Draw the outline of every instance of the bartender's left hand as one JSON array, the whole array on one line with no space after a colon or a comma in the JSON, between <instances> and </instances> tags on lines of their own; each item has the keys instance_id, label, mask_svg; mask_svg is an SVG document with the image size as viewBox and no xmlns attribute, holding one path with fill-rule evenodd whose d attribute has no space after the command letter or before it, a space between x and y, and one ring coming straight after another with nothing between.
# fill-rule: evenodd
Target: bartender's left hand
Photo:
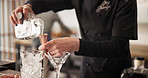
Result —
<instances>
[{"instance_id":1,"label":"bartender's left hand","mask_svg":"<svg viewBox=\"0 0 148 78\"><path fill-rule=\"evenodd\" d=\"M51 40L47 42L39 47L39 50L48 50L49 53L50 51L50 53L53 57L57 57L62 55L63 52L70 52L79 51L79 45L80 47L79 39L77 38L66 37L62 38L59 38Z\"/></svg>"}]
</instances>

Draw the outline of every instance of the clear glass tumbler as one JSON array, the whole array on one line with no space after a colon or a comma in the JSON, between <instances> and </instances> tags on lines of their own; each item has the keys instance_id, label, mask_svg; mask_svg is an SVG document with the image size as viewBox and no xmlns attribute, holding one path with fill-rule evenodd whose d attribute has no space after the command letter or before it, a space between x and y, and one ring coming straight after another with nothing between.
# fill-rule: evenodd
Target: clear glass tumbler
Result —
<instances>
[{"instance_id":1,"label":"clear glass tumbler","mask_svg":"<svg viewBox=\"0 0 148 78\"><path fill-rule=\"evenodd\" d=\"M42 52L41 52L37 50L28 50L30 51L26 50L28 51L22 51L20 52L21 60L21 65L20 69L21 75L22 78L43 78L43 62L42 64L43 57Z\"/></svg>"}]
</instances>

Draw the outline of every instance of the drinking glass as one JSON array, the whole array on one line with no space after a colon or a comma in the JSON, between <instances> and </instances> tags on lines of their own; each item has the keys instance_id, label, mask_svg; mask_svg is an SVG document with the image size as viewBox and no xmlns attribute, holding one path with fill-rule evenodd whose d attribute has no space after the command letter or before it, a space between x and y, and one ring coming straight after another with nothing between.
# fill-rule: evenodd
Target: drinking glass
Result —
<instances>
[{"instance_id":1,"label":"drinking glass","mask_svg":"<svg viewBox=\"0 0 148 78\"><path fill-rule=\"evenodd\" d=\"M23 78L43 78L43 67L42 62L43 56L41 52L37 50L29 50L25 51L21 51L20 53L21 59L21 68L20 66L21 70L20 68L21 76Z\"/></svg>"},{"instance_id":2,"label":"drinking glass","mask_svg":"<svg viewBox=\"0 0 148 78\"><path fill-rule=\"evenodd\" d=\"M59 78L60 76L60 71L62 66L66 61L70 54L69 52L64 52L61 56L57 57L52 57L49 53L48 51L46 54L45 52L45 55L50 61L53 66L56 73L56 78Z\"/></svg>"}]
</instances>

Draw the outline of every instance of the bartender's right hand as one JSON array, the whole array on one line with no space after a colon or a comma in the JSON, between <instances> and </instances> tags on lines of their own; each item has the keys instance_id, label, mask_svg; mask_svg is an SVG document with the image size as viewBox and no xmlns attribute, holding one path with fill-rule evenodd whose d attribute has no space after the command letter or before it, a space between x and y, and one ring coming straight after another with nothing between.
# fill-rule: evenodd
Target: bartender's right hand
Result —
<instances>
[{"instance_id":1,"label":"bartender's right hand","mask_svg":"<svg viewBox=\"0 0 148 78\"><path fill-rule=\"evenodd\" d=\"M24 17L23 17L26 21L28 19L27 15L28 17L28 13L30 13L34 14L33 9L32 11L32 6L30 4L26 4L21 6L20 6L12 11L10 18L10 20L14 27L15 26L18 24L22 24L22 20L18 19L17 18L16 16L18 12L19 12L23 13Z\"/></svg>"}]
</instances>

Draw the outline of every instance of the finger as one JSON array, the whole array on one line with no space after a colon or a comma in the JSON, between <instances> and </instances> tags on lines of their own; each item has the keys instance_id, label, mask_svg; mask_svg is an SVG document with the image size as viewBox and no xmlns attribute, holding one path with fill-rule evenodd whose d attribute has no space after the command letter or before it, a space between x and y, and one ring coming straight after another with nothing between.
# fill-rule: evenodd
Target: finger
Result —
<instances>
[{"instance_id":1,"label":"finger","mask_svg":"<svg viewBox=\"0 0 148 78\"><path fill-rule=\"evenodd\" d=\"M60 52L58 50L54 50L49 52L52 56L57 54L58 53Z\"/></svg>"},{"instance_id":2,"label":"finger","mask_svg":"<svg viewBox=\"0 0 148 78\"><path fill-rule=\"evenodd\" d=\"M62 55L61 53L55 53L57 54L53 55L54 58L58 57Z\"/></svg>"},{"instance_id":3,"label":"finger","mask_svg":"<svg viewBox=\"0 0 148 78\"><path fill-rule=\"evenodd\" d=\"M17 78L17 75L15 73L14 78Z\"/></svg>"},{"instance_id":4,"label":"finger","mask_svg":"<svg viewBox=\"0 0 148 78\"><path fill-rule=\"evenodd\" d=\"M51 48L49 47L53 47L54 43L53 45L53 42L49 41L44 44L38 47L40 48L37 49L41 50L45 50Z\"/></svg>"},{"instance_id":5,"label":"finger","mask_svg":"<svg viewBox=\"0 0 148 78\"><path fill-rule=\"evenodd\" d=\"M28 18L28 14L30 13L34 15L35 15L32 9L28 6L24 6L23 10L24 18L26 21Z\"/></svg>"},{"instance_id":6,"label":"finger","mask_svg":"<svg viewBox=\"0 0 148 78\"><path fill-rule=\"evenodd\" d=\"M49 50L50 52L50 48L54 47L54 45L55 45L53 41L51 41L53 40L49 41L44 44L40 46L39 47L38 49L42 51L45 50Z\"/></svg>"},{"instance_id":7,"label":"finger","mask_svg":"<svg viewBox=\"0 0 148 78\"><path fill-rule=\"evenodd\" d=\"M47 42L44 44L44 45L47 50L49 47L52 47L57 44L52 40Z\"/></svg>"},{"instance_id":8,"label":"finger","mask_svg":"<svg viewBox=\"0 0 148 78\"><path fill-rule=\"evenodd\" d=\"M60 49L59 49L55 46L50 46L52 47L48 47L47 51L48 49L48 52L50 52L57 50L60 51Z\"/></svg>"},{"instance_id":9,"label":"finger","mask_svg":"<svg viewBox=\"0 0 148 78\"><path fill-rule=\"evenodd\" d=\"M13 26L16 26L17 25L15 21L13 20L12 16L10 16L10 20Z\"/></svg>"},{"instance_id":10,"label":"finger","mask_svg":"<svg viewBox=\"0 0 148 78\"><path fill-rule=\"evenodd\" d=\"M50 52L56 50L56 48L52 47L48 47L48 49L43 45L41 45L41 47L40 45L38 49L41 51Z\"/></svg>"},{"instance_id":11,"label":"finger","mask_svg":"<svg viewBox=\"0 0 148 78\"><path fill-rule=\"evenodd\" d=\"M21 6L17 8L15 12L15 14L16 16L18 12L24 13L23 12L23 7ZM17 19L18 23L21 24L22 24L22 20L21 19Z\"/></svg>"},{"instance_id":12,"label":"finger","mask_svg":"<svg viewBox=\"0 0 148 78\"><path fill-rule=\"evenodd\" d=\"M41 51L46 50L44 43L43 45L39 46L38 50L39 49Z\"/></svg>"},{"instance_id":13,"label":"finger","mask_svg":"<svg viewBox=\"0 0 148 78\"><path fill-rule=\"evenodd\" d=\"M24 19L27 20L28 20L28 16L29 10L28 8L30 8L25 6L23 9Z\"/></svg>"},{"instance_id":14,"label":"finger","mask_svg":"<svg viewBox=\"0 0 148 78\"><path fill-rule=\"evenodd\" d=\"M31 5L27 5L29 4L23 6L24 8L23 9L24 19L27 20L28 18L28 13L30 13L34 15L35 15L31 7Z\"/></svg>"},{"instance_id":15,"label":"finger","mask_svg":"<svg viewBox=\"0 0 148 78\"><path fill-rule=\"evenodd\" d=\"M20 74L18 77L18 78L22 78Z\"/></svg>"},{"instance_id":16,"label":"finger","mask_svg":"<svg viewBox=\"0 0 148 78\"><path fill-rule=\"evenodd\" d=\"M20 78L20 76L16 74L15 73L14 78Z\"/></svg>"},{"instance_id":17,"label":"finger","mask_svg":"<svg viewBox=\"0 0 148 78\"><path fill-rule=\"evenodd\" d=\"M18 23L18 21L16 20L18 20L16 16L14 10L11 15L12 17L12 18L17 25Z\"/></svg>"},{"instance_id":18,"label":"finger","mask_svg":"<svg viewBox=\"0 0 148 78\"><path fill-rule=\"evenodd\" d=\"M24 7L20 6L15 10L15 14L17 14L19 12L23 13L23 8Z\"/></svg>"}]
</instances>

